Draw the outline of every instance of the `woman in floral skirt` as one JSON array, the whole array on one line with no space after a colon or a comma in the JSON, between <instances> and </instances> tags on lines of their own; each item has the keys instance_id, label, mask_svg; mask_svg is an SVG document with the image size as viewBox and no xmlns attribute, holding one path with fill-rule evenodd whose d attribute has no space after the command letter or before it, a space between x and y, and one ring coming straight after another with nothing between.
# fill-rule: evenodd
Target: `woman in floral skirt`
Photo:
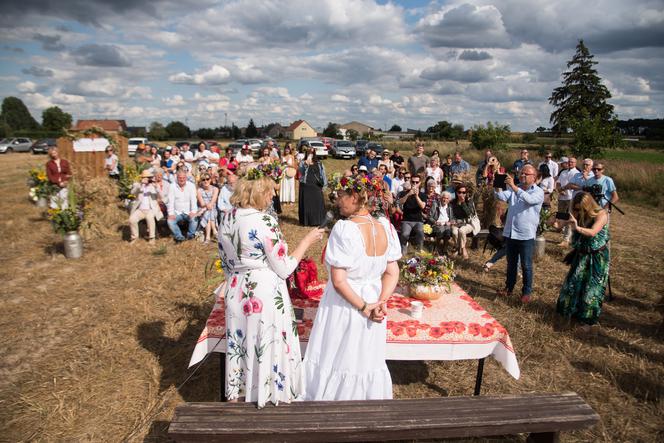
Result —
<instances>
[{"instance_id":1,"label":"woman in floral skirt","mask_svg":"<svg viewBox=\"0 0 664 443\"><path fill-rule=\"evenodd\" d=\"M256 402L260 409L267 403L291 402L303 396L303 377L297 328L285 279L296 267L306 251L311 245L322 239L323 230L317 228L310 231L291 254L275 218L263 212L271 204L275 181L268 176L257 176L254 180L242 179L236 184L234 192L230 199L233 209L224 213L219 226L219 252L227 283L225 291L227 337L225 393L229 401Z\"/></svg>"},{"instance_id":2,"label":"woman in floral skirt","mask_svg":"<svg viewBox=\"0 0 664 443\"><path fill-rule=\"evenodd\" d=\"M608 220L608 214L595 201L591 195L585 192L579 192L573 199L570 217L568 224L573 232L572 242L573 250L566 259L571 266L560 291L557 307L557 312L563 316L575 318L583 324L582 328L587 329L596 323L600 315L608 279L610 256L608 246L609 239ZM562 225L565 221L557 220L554 225Z\"/></svg>"}]
</instances>

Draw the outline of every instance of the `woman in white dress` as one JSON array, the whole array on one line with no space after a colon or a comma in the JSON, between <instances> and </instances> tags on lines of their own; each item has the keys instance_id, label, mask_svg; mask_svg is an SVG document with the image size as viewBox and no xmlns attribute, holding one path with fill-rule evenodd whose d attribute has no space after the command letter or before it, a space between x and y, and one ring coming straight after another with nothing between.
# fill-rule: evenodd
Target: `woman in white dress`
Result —
<instances>
[{"instance_id":1,"label":"woman in white dress","mask_svg":"<svg viewBox=\"0 0 664 443\"><path fill-rule=\"evenodd\" d=\"M284 148L282 159L282 165L284 168L284 173L281 182L279 195L282 203L289 205L295 203L295 189L296 163L289 143Z\"/></svg>"},{"instance_id":2,"label":"woman in white dress","mask_svg":"<svg viewBox=\"0 0 664 443\"><path fill-rule=\"evenodd\" d=\"M345 176L334 188L338 192L337 203L340 213L348 219L336 222L328 240L325 257L330 277L316 315L303 363L306 382L305 400L360 400L392 398L392 382L385 360L386 336L386 323L384 319L387 298L392 294L398 281L399 269L396 261L402 256L397 232L384 217L376 219L369 215L367 204L367 190L361 182Z\"/></svg>"},{"instance_id":3,"label":"woman in white dress","mask_svg":"<svg viewBox=\"0 0 664 443\"><path fill-rule=\"evenodd\" d=\"M225 391L229 401L257 402L259 409L267 403L291 402L303 396L303 378L300 348L295 319L285 279L292 273L309 247L322 238L323 229L313 229L305 236L294 251L289 254L287 245L275 218L264 212L271 202L275 183L272 179L264 176L253 180L242 179L236 184L231 200L234 209L224 211L219 226L219 254L227 282L224 292L226 307L225 315L227 337Z\"/></svg>"}]
</instances>

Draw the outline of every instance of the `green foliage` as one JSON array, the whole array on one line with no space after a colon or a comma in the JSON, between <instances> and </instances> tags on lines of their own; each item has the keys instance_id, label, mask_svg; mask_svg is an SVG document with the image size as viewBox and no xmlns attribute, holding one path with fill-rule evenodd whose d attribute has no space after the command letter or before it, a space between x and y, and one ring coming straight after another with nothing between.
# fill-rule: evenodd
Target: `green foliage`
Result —
<instances>
[{"instance_id":1,"label":"green foliage","mask_svg":"<svg viewBox=\"0 0 664 443\"><path fill-rule=\"evenodd\" d=\"M151 164L145 163L139 164L131 163L126 165L122 168L118 182L118 195L121 200L133 200L136 196L131 195L130 191L134 183L139 181L142 171L149 168Z\"/></svg>"},{"instance_id":2,"label":"green foliage","mask_svg":"<svg viewBox=\"0 0 664 443\"><path fill-rule=\"evenodd\" d=\"M340 139L341 137L341 133L339 132L337 124L333 123L334 122L329 122L327 127L326 128L323 132L323 136L336 139Z\"/></svg>"},{"instance_id":3,"label":"green foliage","mask_svg":"<svg viewBox=\"0 0 664 443\"><path fill-rule=\"evenodd\" d=\"M34 130L39 129L39 125L35 119L31 115L24 103L19 98L13 97L6 97L2 103L0 115L0 121L4 122L12 131L21 130Z\"/></svg>"},{"instance_id":4,"label":"green foliage","mask_svg":"<svg viewBox=\"0 0 664 443\"><path fill-rule=\"evenodd\" d=\"M177 140L180 139L185 139L190 137L191 132L188 126L183 123L179 121L171 121L165 128L169 139Z\"/></svg>"},{"instance_id":5,"label":"green foliage","mask_svg":"<svg viewBox=\"0 0 664 443\"><path fill-rule=\"evenodd\" d=\"M83 211L79 206L78 198L75 187L71 181L68 186L68 206L66 209L58 208L48 210L48 217L52 224L54 231L62 234L73 231L78 231L82 223L84 215Z\"/></svg>"},{"instance_id":6,"label":"green foliage","mask_svg":"<svg viewBox=\"0 0 664 443\"><path fill-rule=\"evenodd\" d=\"M452 123L442 120L444 121L440 121L433 126L428 128L426 132L434 135L435 138L446 140L457 140L464 137L464 129L463 125L459 124L452 125Z\"/></svg>"},{"instance_id":7,"label":"green foliage","mask_svg":"<svg viewBox=\"0 0 664 443\"><path fill-rule=\"evenodd\" d=\"M552 215L552 213L549 208L541 207L539 221L536 233L538 237L542 235L549 230L549 226L548 222Z\"/></svg>"},{"instance_id":8,"label":"green foliage","mask_svg":"<svg viewBox=\"0 0 664 443\"><path fill-rule=\"evenodd\" d=\"M350 129L346 131L346 137L351 140L354 141L356 141L359 137L359 132L353 129Z\"/></svg>"},{"instance_id":9,"label":"green foliage","mask_svg":"<svg viewBox=\"0 0 664 443\"><path fill-rule=\"evenodd\" d=\"M72 121L72 115L63 111L58 106L53 106L46 109L42 112L42 126L44 130L60 132L71 127Z\"/></svg>"},{"instance_id":10,"label":"green foliage","mask_svg":"<svg viewBox=\"0 0 664 443\"><path fill-rule=\"evenodd\" d=\"M216 130L212 128L200 128L194 132L194 135L200 138L201 139L211 139L215 138L216 132Z\"/></svg>"},{"instance_id":11,"label":"green foliage","mask_svg":"<svg viewBox=\"0 0 664 443\"><path fill-rule=\"evenodd\" d=\"M616 120L606 121L599 116L590 117L586 114L578 119L572 119L570 123L573 130L573 141L571 144L571 152L579 158L601 158L604 153L604 148L614 148L622 146L622 138L616 128Z\"/></svg>"},{"instance_id":12,"label":"green foliage","mask_svg":"<svg viewBox=\"0 0 664 443\"><path fill-rule=\"evenodd\" d=\"M536 130L535 132L540 133L547 131L545 130L547 129L541 126L539 126Z\"/></svg>"},{"instance_id":13,"label":"green foliage","mask_svg":"<svg viewBox=\"0 0 664 443\"><path fill-rule=\"evenodd\" d=\"M12 136L17 137L25 137L30 138L35 140L45 138L57 138L63 135L63 131L54 131L32 130L20 130L18 131L12 131Z\"/></svg>"},{"instance_id":14,"label":"green foliage","mask_svg":"<svg viewBox=\"0 0 664 443\"><path fill-rule=\"evenodd\" d=\"M245 136L248 138L253 138L258 136L258 131L252 118L250 120L247 127L245 132Z\"/></svg>"},{"instance_id":15,"label":"green foliage","mask_svg":"<svg viewBox=\"0 0 664 443\"><path fill-rule=\"evenodd\" d=\"M472 130L471 142L474 147L479 150L488 149L501 149L505 147L510 135L510 129L509 125L501 125L496 122L487 122L486 127L482 125L475 125Z\"/></svg>"},{"instance_id":16,"label":"green foliage","mask_svg":"<svg viewBox=\"0 0 664 443\"><path fill-rule=\"evenodd\" d=\"M402 130L401 126L395 124L388 130L391 132L401 132Z\"/></svg>"},{"instance_id":17,"label":"green foliage","mask_svg":"<svg viewBox=\"0 0 664 443\"><path fill-rule=\"evenodd\" d=\"M152 140L166 140L169 136L168 132L165 127L160 123L155 121L150 124L148 134L148 138Z\"/></svg>"},{"instance_id":18,"label":"green foliage","mask_svg":"<svg viewBox=\"0 0 664 443\"><path fill-rule=\"evenodd\" d=\"M573 120L579 120L585 116L589 116L602 122L609 122L613 116L613 105L608 104L606 100L611 98L611 94L603 84L594 66L598 63L593 60L594 56L589 51L581 39L572 59L567 63L567 67L572 69L562 73L563 81L561 86L554 89L548 102L555 108L550 117L550 121L553 125L552 129L559 133L566 133L568 129L572 127Z\"/></svg>"},{"instance_id":19,"label":"green foliage","mask_svg":"<svg viewBox=\"0 0 664 443\"><path fill-rule=\"evenodd\" d=\"M231 131L231 136L233 139L237 139L240 138L241 134L241 131L239 127L238 127L234 124L232 124Z\"/></svg>"},{"instance_id":20,"label":"green foliage","mask_svg":"<svg viewBox=\"0 0 664 443\"><path fill-rule=\"evenodd\" d=\"M522 139L523 143L528 143L526 144L534 143L537 141L537 137L535 134L531 133L527 133L523 135Z\"/></svg>"}]
</instances>

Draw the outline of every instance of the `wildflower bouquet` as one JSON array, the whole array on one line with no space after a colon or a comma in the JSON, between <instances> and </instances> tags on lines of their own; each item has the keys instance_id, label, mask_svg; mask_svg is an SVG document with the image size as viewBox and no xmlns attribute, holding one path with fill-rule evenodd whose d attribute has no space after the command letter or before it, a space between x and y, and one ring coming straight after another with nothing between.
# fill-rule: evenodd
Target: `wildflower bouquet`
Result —
<instances>
[{"instance_id":1,"label":"wildflower bouquet","mask_svg":"<svg viewBox=\"0 0 664 443\"><path fill-rule=\"evenodd\" d=\"M328 180L328 187L333 192L343 191L350 192L360 192L365 189L370 196L377 196L381 194L383 190L382 180L377 177L345 177L338 173L333 173Z\"/></svg>"},{"instance_id":2,"label":"wildflower bouquet","mask_svg":"<svg viewBox=\"0 0 664 443\"><path fill-rule=\"evenodd\" d=\"M401 270L401 279L409 285L411 296L418 298L434 299L439 297L444 286L449 292L451 289L451 282L455 279L454 262L447 257L439 256L435 256L429 253L421 252L407 260L400 266Z\"/></svg>"},{"instance_id":3,"label":"wildflower bouquet","mask_svg":"<svg viewBox=\"0 0 664 443\"><path fill-rule=\"evenodd\" d=\"M51 222L54 230L59 233L65 233L74 231L78 231L81 226L84 216L83 209L78 204L73 186L70 185L68 195L68 206L65 208L52 208L47 211L48 218Z\"/></svg>"},{"instance_id":4,"label":"wildflower bouquet","mask_svg":"<svg viewBox=\"0 0 664 443\"><path fill-rule=\"evenodd\" d=\"M246 176L248 180L255 180L259 179L263 177L269 177L278 182L281 180L284 170L282 166L279 161L275 161L267 164L259 164L254 167L249 169Z\"/></svg>"},{"instance_id":5,"label":"wildflower bouquet","mask_svg":"<svg viewBox=\"0 0 664 443\"><path fill-rule=\"evenodd\" d=\"M28 182L30 189L29 194L31 199L36 202L40 198L48 198L57 191L56 186L50 183L44 170L40 168L31 168L28 173L29 177Z\"/></svg>"}]
</instances>

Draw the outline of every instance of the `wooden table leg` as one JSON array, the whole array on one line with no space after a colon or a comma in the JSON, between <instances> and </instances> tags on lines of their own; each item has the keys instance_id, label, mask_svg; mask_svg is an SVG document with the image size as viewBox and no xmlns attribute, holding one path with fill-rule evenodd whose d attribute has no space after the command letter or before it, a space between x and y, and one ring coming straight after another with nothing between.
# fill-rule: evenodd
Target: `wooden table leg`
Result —
<instances>
[{"instance_id":1,"label":"wooden table leg","mask_svg":"<svg viewBox=\"0 0 664 443\"><path fill-rule=\"evenodd\" d=\"M219 353L220 359L220 400L222 402L226 402L227 400L226 394L225 391L225 369L226 371L225 364L225 353Z\"/></svg>"},{"instance_id":2,"label":"wooden table leg","mask_svg":"<svg viewBox=\"0 0 664 443\"><path fill-rule=\"evenodd\" d=\"M474 394L475 396L479 396L480 394L481 387L483 375L484 361L486 360L483 358L478 360L478 365L476 379Z\"/></svg>"}]
</instances>

